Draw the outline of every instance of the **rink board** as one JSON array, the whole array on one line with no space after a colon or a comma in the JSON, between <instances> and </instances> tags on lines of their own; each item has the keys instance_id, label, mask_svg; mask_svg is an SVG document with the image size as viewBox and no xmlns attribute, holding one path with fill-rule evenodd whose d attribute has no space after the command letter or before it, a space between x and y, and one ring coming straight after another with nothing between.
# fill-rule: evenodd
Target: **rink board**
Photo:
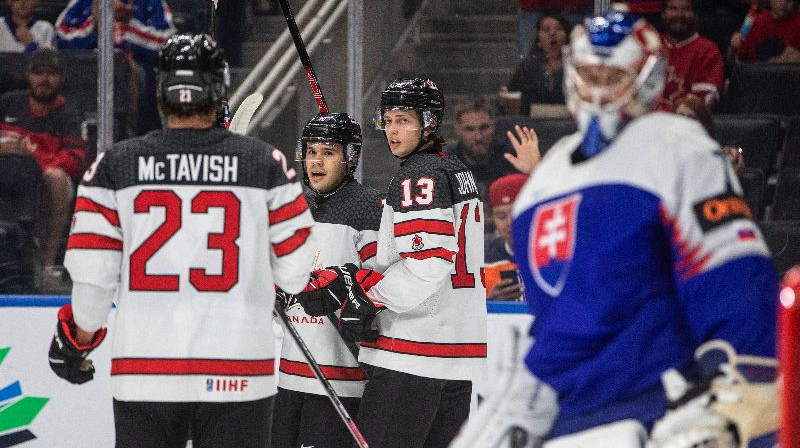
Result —
<instances>
[{"instance_id":1,"label":"rink board","mask_svg":"<svg viewBox=\"0 0 800 448\"><path fill-rule=\"evenodd\" d=\"M69 296L0 296L0 359L0 412L0 448L16 447L27 448L86 447L114 447L114 432L110 380L110 343L104 343L93 352L91 357L97 370L94 380L79 386L61 380L50 370L47 360L47 353L55 327L57 308L69 301ZM531 320L523 303L488 303L488 343L487 380L476 383L476 392L485 393L485 385L491 384L501 347L506 343L511 327L517 327L526 333Z\"/></svg>"}]
</instances>

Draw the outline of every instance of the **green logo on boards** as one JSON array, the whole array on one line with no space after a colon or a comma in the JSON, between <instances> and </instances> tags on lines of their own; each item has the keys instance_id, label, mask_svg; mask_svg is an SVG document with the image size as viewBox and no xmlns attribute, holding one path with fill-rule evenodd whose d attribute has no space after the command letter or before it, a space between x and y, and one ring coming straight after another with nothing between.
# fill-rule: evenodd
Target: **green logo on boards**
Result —
<instances>
[{"instance_id":1,"label":"green logo on boards","mask_svg":"<svg viewBox=\"0 0 800 448\"><path fill-rule=\"evenodd\" d=\"M27 428L43 408L49 399L40 397L22 396L22 390L19 380L7 385L0 385L0 448L11 447L36 438L34 434ZM5 358L10 351L10 347L0 348L0 369Z\"/></svg>"}]
</instances>

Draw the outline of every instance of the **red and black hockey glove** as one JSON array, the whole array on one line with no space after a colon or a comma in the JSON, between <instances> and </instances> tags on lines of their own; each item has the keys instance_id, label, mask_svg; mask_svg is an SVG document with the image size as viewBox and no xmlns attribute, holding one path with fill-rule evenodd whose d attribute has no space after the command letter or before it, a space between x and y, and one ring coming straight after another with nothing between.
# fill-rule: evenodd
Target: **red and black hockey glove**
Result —
<instances>
[{"instance_id":1,"label":"red and black hockey glove","mask_svg":"<svg viewBox=\"0 0 800 448\"><path fill-rule=\"evenodd\" d=\"M342 307L342 298L348 293L343 283L338 279L339 273L331 269L316 270L311 273L311 280L302 292L296 296L306 313L311 316L325 316L334 312Z\"/></svg>"},{"instance_id":2,"label":"red and black hockey glove","mask_svg":"<svg viewBox=\"0 0 800 448\"><path fill-rule=\"evenodd\" d=\"M361 341L376 342L379 332L373 328L373 320L386 306L373 302L365 293L383 278L381 274L375 271L367 269L359 269L353 264L348 263L342 266L335 266L327 269L337 271L338 275L337 282L341 283L347 291L343 298L342 311L340 317L340 326L346 336L356 342Z\"/></svg>"},{"instance_id":3,"label":"red and black hockey glove","mask_svg":"<svg viewBox=\"0 0 800 448\"><path fill-rule=\"evenodd\" d=\"M60 377L74 384L82 384L93 379L95 370L91 360L87 358L90 352L105 339L107 328L100 328L95 334L92 341L89 345L79 345L76 341L75 335L76 331L76 325L74 321L71 304L66 304L59 310L57 327L49 351L49 363L52 370Z\"/></svg>"}]
</instances>

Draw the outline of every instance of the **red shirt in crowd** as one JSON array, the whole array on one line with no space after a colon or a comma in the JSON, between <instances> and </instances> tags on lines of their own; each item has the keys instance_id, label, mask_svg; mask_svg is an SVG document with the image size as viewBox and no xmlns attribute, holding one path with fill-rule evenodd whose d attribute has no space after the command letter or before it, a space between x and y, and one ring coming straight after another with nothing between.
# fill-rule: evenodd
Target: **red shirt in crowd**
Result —
<instances>
[{"instance_id":1,"label":"red shirt in crowd","mask_svg":"<svg viewBox=\"0 0 800 448\"><path fill-rule=\"evenodd\" d=\"M756 15L750 30L744 39L738 51L739 57L744 60L758 60L758 47L767 39L771 37L777 37L788 47L793 47L800 51L800 13L796 13L790 16L779 19L773 18L768 11L762 11Z\"/></svg>"},{"instance_id":2,"label":"red shirt in crowd","mask_svg":"<svg viewBox=\"0 0 800 448\"><path fill-rule=\"evenodd\" d=\"M691 37L681 42L674 42L662 35L662 41L667 51L668 63L666 73L665 86L659 106L660 110L671 111L675 101L690 93L695 95L704 100L712 110L716 107L723 84L724 63L721 53L714 42L696 33Z\"/></svg>"},{"instance_id":3,"label":"red shirt in crowd","mask_svg":"<svg viewBox=\"0 0 800 448\"><path fill-rule=\"evenodd\" d=\"M26 147L37 161L42 171L52 167L58 167L65 171L76 182L83 173L85 167L86 143L81 139L80 126L75 110L69 107L63 96L59 95L54 108L47 110L39 110L32 107L27 91L6 93L0 101L0 133L18 134Z\"/></svg>"}]
</instances>

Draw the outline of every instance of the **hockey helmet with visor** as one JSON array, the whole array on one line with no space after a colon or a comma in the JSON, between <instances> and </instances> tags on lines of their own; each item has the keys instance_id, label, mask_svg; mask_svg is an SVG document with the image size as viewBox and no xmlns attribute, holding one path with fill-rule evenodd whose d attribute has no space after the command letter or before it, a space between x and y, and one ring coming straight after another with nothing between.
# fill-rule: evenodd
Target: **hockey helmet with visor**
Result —
<instances>
[{"instance_id":1,"label":"hockey helmet with visor","mask_svg":"<svg viewBox=\"0 0 800 448\"><path fill-rule=\"evenodd\" d=\"M347 166L346 177L352 177L359 163L362 141L361 127L353 118L346 113L320 113L307 122L303 129L296 148L295 158L302 168L304 183L310 187L307 170L305 162L308 144L312 142L322 142L341 143L344 148L344 162Z\"/></svg>"}]
</instances>

